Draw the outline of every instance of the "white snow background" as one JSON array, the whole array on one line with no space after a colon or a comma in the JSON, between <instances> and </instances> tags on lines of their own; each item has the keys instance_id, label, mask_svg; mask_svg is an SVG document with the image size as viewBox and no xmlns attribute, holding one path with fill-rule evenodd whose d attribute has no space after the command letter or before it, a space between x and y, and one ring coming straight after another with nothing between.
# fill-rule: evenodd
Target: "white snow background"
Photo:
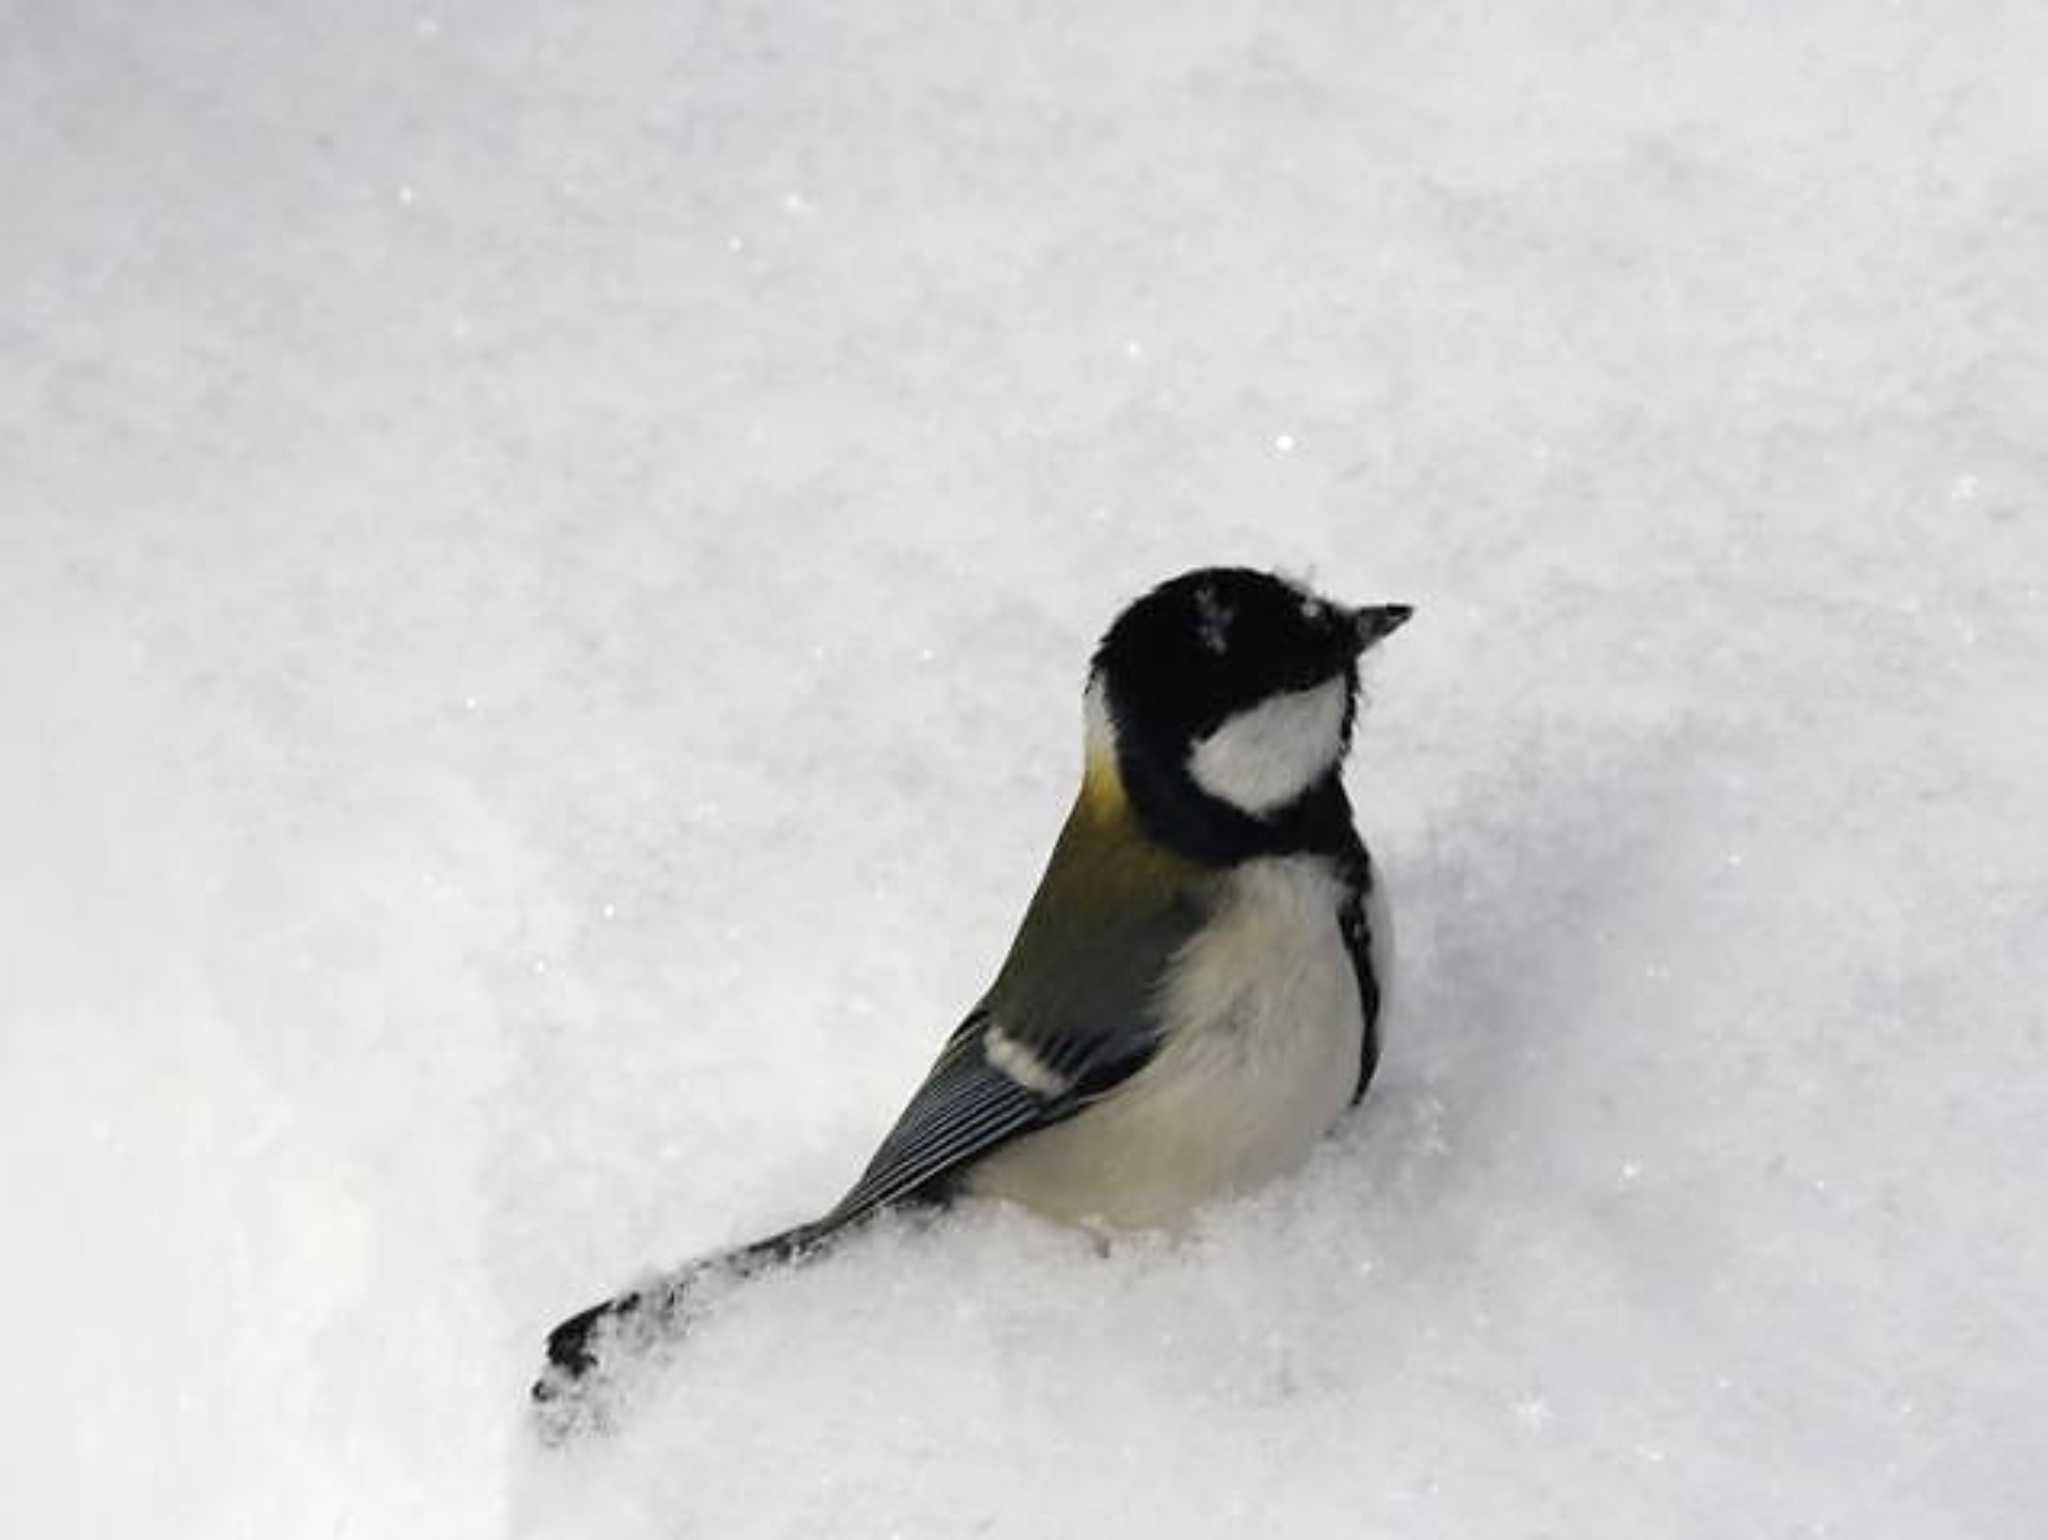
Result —
<instances>
[{"instance_id":1,"label":"white snow background","mask_svg":"<svg viewBox=\"0 0 2048 1540\"><path fill-rule=\"evenodd\" d=\"M66 4L0 11L0 1029L1 1362L0 1481L9 1536L1677 1536L2020 1537L2048 1525L2048 961L2048 19L2031 4L766 4ZM1085 654L1121 602L1177 569L1220 560L1287 566L1343 597L1419 606L1379 658L1351 785L1393 888L1403 960L1381 1082L1303 1179L1220 1212L1187 1244L1090 1245L1010 1211L876 1230L827 1263L735 1291L672 1360L641 1378L616 1435L543 1451L522 1404L547 1325L642 1272L813 1214L847 1182L1002 953L1075 782Z\"/></svg>"}]
</instances>

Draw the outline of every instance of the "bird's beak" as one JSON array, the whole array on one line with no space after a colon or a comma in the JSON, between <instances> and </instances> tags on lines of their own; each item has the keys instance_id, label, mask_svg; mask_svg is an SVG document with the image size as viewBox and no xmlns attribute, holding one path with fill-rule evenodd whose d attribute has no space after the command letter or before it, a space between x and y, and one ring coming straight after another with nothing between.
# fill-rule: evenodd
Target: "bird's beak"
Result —
<instances>
[{"instance_id":1,"label":"bird's beak","mask_svg":"<svg viewBox=\"0 0 2048 1540\"><path fill-rule=\"evenodd\" d=\"M1363 607L1353 612L1354 632L1358 647L1362 651L1372 646L1407 622L1413 614L1412 606L1394 604Z\"/></svg>"}]
</instances>

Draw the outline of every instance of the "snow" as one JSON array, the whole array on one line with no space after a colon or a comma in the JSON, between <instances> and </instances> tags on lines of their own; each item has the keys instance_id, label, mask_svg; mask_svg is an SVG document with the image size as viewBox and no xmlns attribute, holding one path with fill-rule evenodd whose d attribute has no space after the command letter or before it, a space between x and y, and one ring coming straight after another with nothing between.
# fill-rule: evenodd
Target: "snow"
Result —
<instances>
[{"instance_id":1,"label":"snow","mask_svg":"<svg viewBox=\"0 0 2048 1540\"><path fill-rule=\"evenodd\" d=\"M2048 396L2048 24L2025 5L1066 6L76 4L6 16L0 347L0 1196L14 1242L0 1307L0 1489L19 1535L680 1537L686 1535L2013 1536L2046 1512L2048 825L2048 467L2039 442ZM737 1288L681 1350L634 1381L614 1435L542 1450L522 1406L545 1327L642 1272L816 1213L846 1183L1000 955L1073 788L1086 651L1124 598L1207 561L1282 565L1349 599L1418 605L1378 658L1351 783L1395 893L1402 975L1380 1084L1303 1178L1216 1214L1193 1241L1112 1249L1002 1210L878 1228L826 1264Z\"/></svg>"}]
</instances>

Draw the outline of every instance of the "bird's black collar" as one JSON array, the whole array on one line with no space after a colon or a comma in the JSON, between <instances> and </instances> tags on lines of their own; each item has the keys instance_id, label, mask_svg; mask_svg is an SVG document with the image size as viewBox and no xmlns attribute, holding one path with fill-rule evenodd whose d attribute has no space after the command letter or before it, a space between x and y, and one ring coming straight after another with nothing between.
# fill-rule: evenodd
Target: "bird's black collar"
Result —
<instances>
[{"instance_id":1,"label":"bird's black collar","mask_svg":"<svg viewBox=\"0 0 2048 1540\"><path fill-rule=\"evenodd\" d=\"M1294 801L1265 816L1254 816L1200 789L1182 766L1164 770L1155 759L1142 753L1119 752L1119 771L1133 815L1146 836L1174 853L1204 866L1223 867L1258 858L1296 854L1341 855L1354 839L1351 807L1336 766Z\"/></svg>"}]
</instances>

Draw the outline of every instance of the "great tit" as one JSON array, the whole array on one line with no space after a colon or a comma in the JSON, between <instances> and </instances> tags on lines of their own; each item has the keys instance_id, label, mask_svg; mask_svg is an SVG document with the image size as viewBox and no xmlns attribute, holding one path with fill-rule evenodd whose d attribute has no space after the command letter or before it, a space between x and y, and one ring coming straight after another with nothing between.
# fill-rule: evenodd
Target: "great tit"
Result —
<instances>
[{"instance_id":1,"label":"great tit","mask_svg":"<svg viewBox=\"0 0 2048 1540\"><path fill-rule=\"evenodd\" d=\"M735 1276L816 1252L833 1236L887 1206L942 1203L960 1194L1004 1198L1065 1222L1113 1228L1175 1228L1208 1199L1249 1190L1299 1166L1336 1118L1363 1095L1375 1069L1389 932L1383 899L1339 776L1357 715L1359 656L1410 618L1409 606L1342 607L1280 577L1245 568L1203 568L1169 580L1126 607L1096 648L1084 694L1085 768L1079 792L1005 961L849 1192L823 1217L738 1250L707 1258L572 1317L551 1332L537 1400L560 1398L621 1340L646 1341L681 1326L692 1286L712 1271Z\"/></svg>"}]
</instances>

